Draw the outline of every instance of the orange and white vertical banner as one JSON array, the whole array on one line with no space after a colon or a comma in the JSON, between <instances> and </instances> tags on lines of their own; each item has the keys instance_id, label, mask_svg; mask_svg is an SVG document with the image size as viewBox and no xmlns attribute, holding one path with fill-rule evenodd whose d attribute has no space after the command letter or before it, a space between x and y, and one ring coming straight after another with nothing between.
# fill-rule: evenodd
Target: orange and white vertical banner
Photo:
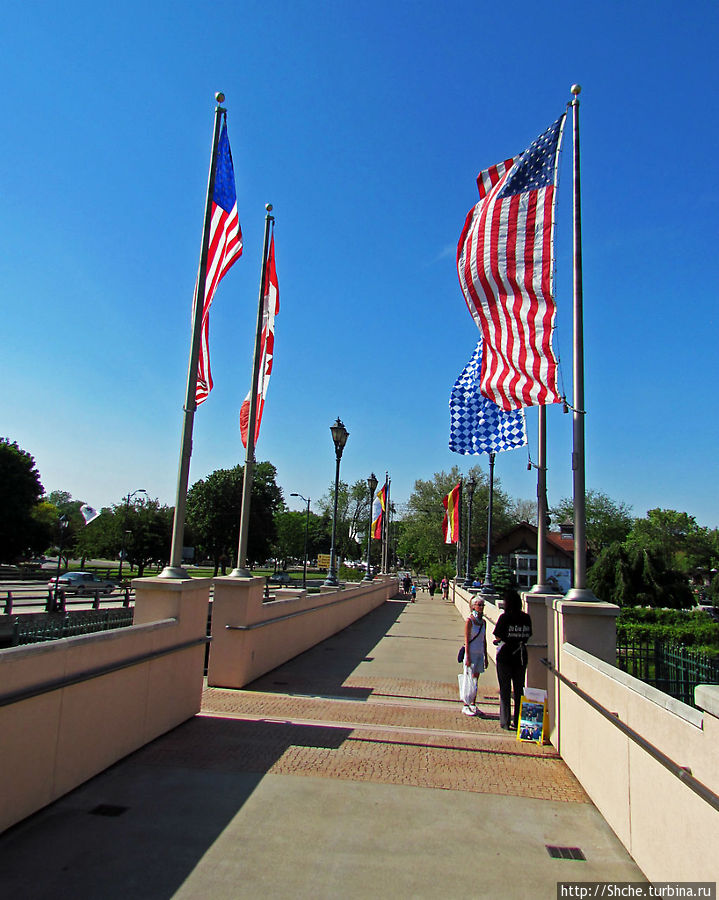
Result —
<instances>
[{"instance_id":1,"label":"orange and white vertical banner","mask_svg":"<svg viewBox=\"0 0 719 900\"><path fill-rule=\"evenodd\" d=\"M457 543L459 538L460 519L459 514L461 485L460 481L443 499L443 504L446 510L443 522L443 529L444 541L448 544Z\"/></svg>"}]
</instances>

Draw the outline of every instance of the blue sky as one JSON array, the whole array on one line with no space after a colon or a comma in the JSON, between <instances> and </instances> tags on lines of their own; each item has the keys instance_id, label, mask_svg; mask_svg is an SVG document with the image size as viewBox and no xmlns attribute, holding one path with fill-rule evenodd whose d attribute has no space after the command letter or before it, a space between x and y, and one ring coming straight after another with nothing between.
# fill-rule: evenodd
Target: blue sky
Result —
<instances>
[{"instance_id":1,"label":"blue sky","mask_svg":"<svg viewBox=\"0 0 719 900\"><path fill-rule=\"evenodd\" d=\"M719 526L717 379L717 291L713 276L719 208L711 168L718 139L716 53L719 7L713 2L518 2L508 12L483 2L191 2L10 2L4 4L2 72L5 140L0 151L0 218L4 388L0 401L0 432L34 455L46 490L63 489L99 508L140 487L167 503L174 503L189 342L191 300L199 253L215 91L225 91L245 252L218 288L210 319L211 357L215 388L196 416L190 481L245 460L237 425L239 407L249 387L266 201L274 204L276 253L281 308L276 321L275 363L256 455L273 462L286 495L322 496L335 475L329 427L339 415L350 433L341 468L346 481L390 471L395 501L406 500L417 478L478 461L448 451L448 398L453 383L474 350L477 333L459 289L453 256L465 216L476 200L477 171L519 152L563 112L573 83L580 82L586 375L587 485L631 505L636 516L658 506L688 511L703 525ZM565 387L571 397L571 127L566 128L560 175L556 237L557 346ZM549 413L549 504L571 494L571 418L552 406ZM524 449L499 455L495 472L512 497L533 498L537 489ZM528 411L531 453L536 457L536 411Z\"/></svg>"}]
</instances>

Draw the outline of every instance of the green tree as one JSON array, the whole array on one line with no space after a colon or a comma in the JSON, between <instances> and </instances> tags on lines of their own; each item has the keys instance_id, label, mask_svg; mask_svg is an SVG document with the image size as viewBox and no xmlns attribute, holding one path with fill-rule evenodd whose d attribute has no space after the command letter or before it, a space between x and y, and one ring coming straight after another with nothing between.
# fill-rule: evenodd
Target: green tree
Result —
<instances>
[{"instance_id":1,"label":"green tree","mask_svg":"<svg viewBox=\"0 0 719 900\"><path fill-rule=\"evenodd\" d=\"M716 565L719 554L719 536L716 529L712 531L697 525L695 518L687 513L669 509L654 508L648 511L645 518L635 520L634 525L627 539L632 546L653 551L662 555L668 565L688 575L699 569L710 569Z\"/></svg>"},{"instance_id":2,"label":"green tree","mask_svg":"<svg viewBox=\"0 0 719 900\"><path fill-rule=\"evenodd\" d=\"M230 469L220 469L194 484L188 493L187 506L187 523L194 533L198 555L212 559L216 575L221 566L223 574L228 563L236 559L239 534L243 478L243 467L238 465ZM282 490L276 484L276 468L267 461L255 465L251 500L247 557L250 564L265 560L269 556L276 537L275 512L283 506Z\"/></svg>"},{"instance_id":3,"label":"green tree","mask_svg":"<svg viewBox=\"0 0 719 900\"><path fill-rule=\"evenodd\" d=\"M621 607L646 606L665 608L690 608L693 604L693 596L686 579L681 573L667 566L662 554L627 543L615 542L603 550L589 571L587 577L588 587L602 600L613 603Z\"/></svg>"},{"instance_id":4,"label":"green tree","mask_svg":"<svg viewBox=\"0 0 719 900\"><path fill-rule=\"evenodd\" d=\"M276 543L276 558L281 561L283 570L291 559L304 559L305 530L308 523L306 512L282 510L275 513L275 522L277 538ZM308 544L309 542L309 527L307 527L308 533Z\"/></svg>"},{"instance_id":5,"label":"green tree","mask_svg":"<svg viewBox=\"0 0 719 900\"><path fill-rule=\"evenodd\" d=\"M41 545L47 536L32 515L44 492L34 458L9 439L1 438L0 443L0 519L0 559L4 562L13 562L28 551L32 553L40 552L46 548Z\"/></svg>"},{"instance_id":6,"label":"green tree","mask_svg":"<svg viewBox=\"0 0 719 900\"><path fill-rule=\"evenodd\" d=\"M57 510L57 517L54 528L53 539L57 553L62 546L61 554L66 570L69 565L69 560L78 556L78 541L85 524L80 511L83 501L79 500L73 500L69 492L56 490L47 495L47 501Z\"/></svg>"},{"instance_id":7,"label":"green tree","mask_svg":"<svg viewBox=\"0 0 719 900\"><path fill-rule=\"evenodd\" d=\"M455 572L456 545L444 543L442 528L444 513L443 499L462 477L458 467L454 466L449 472L435 473L432 480L417 479L401 522L401 530L397 547L398 556L417 570L433 573ZM471 560L473 567L481 549L486 548L487 518L489 494L488 475L477 466L473 466L465 478L474 477L477 485L473 499L471 546L472 550ZM493 511L493 534L498 535L509 529L513 521L509 511L510 503L495 476ZM462 527L464 535L467 518L467 504L465 498L462 509L463 522Z\"/></svg>"},{"instance_id":8,"label":"green tree","mask_svg":"<svg viewBox=\"0 0 719 900\"><path fill-rule=\"evenodd\" d=\"M369 497L367 481L359 479L350 486L345 482L340 481L338 487L337 521L335 547L338 559L356 560L361 558L363 545L366 541L369 511ZM323 515L327 516L329 521L329 539L331 544L331 533L334 502L334 482L317 504ZM331 549L328 543L325 553Z\"/></svg>"},{"instance_id":9,"label":"green tree","mask_svg":"<svg viewBox=\"0 0 719 900\"><path fill-rule=\"evenodd\" d=\"M631 514L631 508L622 502L617 502L610 499L607 494L597 490L587 490L585 496L586 524L586 537L593 553L598 554L604 548L617 541L623 542L632 529L633 521ZM550 510L550 515L555 524L574 520L574 506L572 498L564 498Z\"/></svg>"}]
</instances>

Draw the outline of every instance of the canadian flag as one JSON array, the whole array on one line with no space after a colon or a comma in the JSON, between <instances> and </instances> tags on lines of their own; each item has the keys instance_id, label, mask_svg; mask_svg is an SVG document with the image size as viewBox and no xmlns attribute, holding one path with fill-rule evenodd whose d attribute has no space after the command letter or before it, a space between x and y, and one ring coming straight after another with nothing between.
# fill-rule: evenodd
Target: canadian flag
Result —
<instances>
[{"instance_id":1,"label":"canadian flag","mask_svg":"<svg viewBox=\"0 0 719 900\"><path fill-rule=\"evenodd\" d=\"M274 349L274 323L275 317L279 312L279 294L277 277L275 265L274 236L272 234L267 260L263 312L263 323L261 337L261 353L257 394L257 405L254 442L256 446L258 437L266 394L273 365ZM247 448L250 402L249 392L242 405L240 412L240 427L242 443Z\"/></svg>"}]
</instances>

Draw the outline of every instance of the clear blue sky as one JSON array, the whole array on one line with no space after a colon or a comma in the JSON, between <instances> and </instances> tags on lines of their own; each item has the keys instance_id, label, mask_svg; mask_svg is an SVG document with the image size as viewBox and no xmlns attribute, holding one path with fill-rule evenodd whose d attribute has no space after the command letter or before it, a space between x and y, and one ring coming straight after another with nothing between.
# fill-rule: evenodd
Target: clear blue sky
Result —
<instances>
[{"instance_id":1,"label":"clear blue sky","mask_svg":"<svg viewBox=\"0 0 719 900\"><path fill-rule=\"evenodd\" d=\"M453 256L465 216L476 200L477 171L521 151L564 110L573 81L581 84L587 484L631 505L636 516L656 506L686 510L703 525L719 526L717 379L717 190L711 170L719 136L716 113L719 7L714 0L516 4L509 10L481 2L301 2L47 2L9 0L4 4L2 77L4 130L0 168L3 391L0 396L0 432L34 455L46 490L62 489L99 508L138 488L173 505L189 345L190 306L198 260L215 91L224 90L246 252L218 288L211 316L211 357L215 388L196 416L190 482L245 460L238 433L238 409L249 387L265 203L274 203L281 310L276 322L276 357L256 456L274 462L286 498L293 490L317 499L334 479L334 452L328 428L339 414L350 433L341 468L346 481L390 470L395 500L406 501L416 479L478 461L448 451L448 398L453 383L474 349L477 333L459 289ZM557 342L566 390L571 393L571 127L566 128L557 213ZM549 408L549 503L571 495L571 417ZM498 456L496 474L512 497L533 498L537 489L523 449ZM530 450L536 456L536 411L529 411Z\"/></svg>"}]
</instances>

